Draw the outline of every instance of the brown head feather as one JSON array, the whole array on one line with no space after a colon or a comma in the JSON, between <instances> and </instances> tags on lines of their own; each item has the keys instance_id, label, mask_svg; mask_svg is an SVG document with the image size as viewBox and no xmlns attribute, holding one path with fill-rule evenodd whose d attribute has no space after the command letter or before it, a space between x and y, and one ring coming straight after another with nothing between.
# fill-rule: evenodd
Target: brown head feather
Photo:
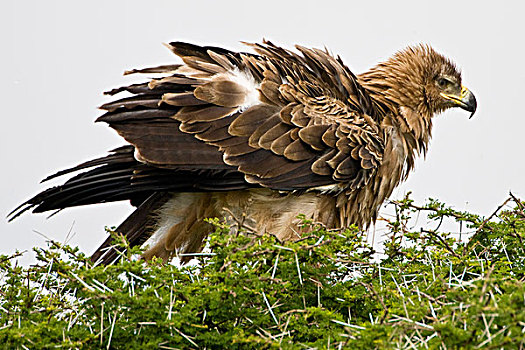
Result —
<instances>
[{"instance_id":1,"label":"brown head feather","mask_svg":"<svg viewBox=\"0 0 525 350\"><path fill-rule=\"evenodd\" d=\"M404 106L412 109L425 118L430 118L435 114L454 106L440 96L435 84L440 77L445 77L460 87L461 83L461 74L454 63L444 56L436 52L430 45L421 45L411 46L394 54L391 58L377 65L365 73L358 76L358 80L366 90L370 92L372 98L385 104L395 111L395 106Z\"/></svg>"}]
</instances>

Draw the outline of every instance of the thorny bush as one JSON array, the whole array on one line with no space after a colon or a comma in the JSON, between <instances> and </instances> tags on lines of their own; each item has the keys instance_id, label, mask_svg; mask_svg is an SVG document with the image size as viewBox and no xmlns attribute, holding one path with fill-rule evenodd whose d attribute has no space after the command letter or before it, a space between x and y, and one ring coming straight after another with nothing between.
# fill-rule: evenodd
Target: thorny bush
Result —
<instances>
[{"instance_id":1,"label":"thorny bush","mask_svg":"<svg viewBox=\"0 0 525 350\"><path fill-rule=\"evenodd\" d=\"M304 219L309 232L296 242L279 242L275 237L247 232L238 235L228 234L230 228L217 219L211 219L217 230L208 238L206 252L195 256L193 262L181 267L155 260L147 263L137 258L140 248L128 249L119 262L109 266L94 266L80 250L51 241L47 249L35 248L38 264L28 267L17 266L16 256L0 256L0 344L11 349L81 348L136 349L215 348L444 348L523 348L525 327L524 262L525 216L523 203L512 196L487 218L451 209L434 200L417 207L409 197L394 203L397 216L387 221L388 230L382 254L378 254L364 242L363 233L354 228L342 231L328 230ZM454 232L440 230L444 221L453 221L461 225L462 239ZM424 227L413 226L414 217L425 217ZM128 244L119 235L112 233L119 245Z\"/></svg>"}]
</instances>

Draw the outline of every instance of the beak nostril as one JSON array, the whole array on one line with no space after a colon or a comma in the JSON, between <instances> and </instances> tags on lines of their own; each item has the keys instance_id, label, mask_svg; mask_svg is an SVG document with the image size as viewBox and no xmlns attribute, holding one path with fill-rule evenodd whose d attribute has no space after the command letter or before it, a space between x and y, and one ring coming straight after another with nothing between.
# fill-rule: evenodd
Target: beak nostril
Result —
<instances>
[{"instance_id":1,"label":"beak nostril","mask_svg":"<svg viewBox=\"0 0 525 350\"><path fill-rule=\"evenodd\" d=\"M463 99L470 91L466 88L463 86L462 85L461 90L460 97Z\"/></svg>"}]
</instances>

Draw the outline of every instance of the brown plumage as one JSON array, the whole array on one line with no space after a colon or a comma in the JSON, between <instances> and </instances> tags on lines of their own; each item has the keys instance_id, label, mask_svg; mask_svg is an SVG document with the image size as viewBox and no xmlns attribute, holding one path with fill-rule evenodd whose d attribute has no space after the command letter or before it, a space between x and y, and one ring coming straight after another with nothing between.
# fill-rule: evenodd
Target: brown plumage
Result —
<instances>
[{"instance_id":1,"label":"brown plumage","mask_svg":"<svg viewBox=\"0 0 525 350\"><path fill-rule=\"evenodd\" d=\"M167 259L177 252L198 251L210 227L202 220L207 217L226 217L231 221L242 217L246 224L261 232L268 231L283 239L296 239L300 212L332 229L355 224L364 229L375 221L380 206L413 167L415 156L426 151L431 136L432 116L449 108L458 106L473 113L476 108L475 98L461 83L461 76L453 63L427 46L421 45L407 48L361 75L354 75L341 60L325 51L297 46L298 53L281 48L267 41L260 44L248 44L257 54L237 53L215 47L203 47L180 42L167 45L184 63L130 71L125 73L162 74L148 82L115 89L107 93L112 96L127 90L132 95L106 104L100 107L107 112L96 121L106 122L131 144L112 151L110 155L58 173L52 177L86 169L60 186L43 191L13 211L12 219L28 209L39 212L79 205L128 199L138 208L117 230L127 235L133 245L146 243L149 247L144 257L158 256ZM117 257L107 240L92 257L108 262Z\"/></svg>"}]
</instances>

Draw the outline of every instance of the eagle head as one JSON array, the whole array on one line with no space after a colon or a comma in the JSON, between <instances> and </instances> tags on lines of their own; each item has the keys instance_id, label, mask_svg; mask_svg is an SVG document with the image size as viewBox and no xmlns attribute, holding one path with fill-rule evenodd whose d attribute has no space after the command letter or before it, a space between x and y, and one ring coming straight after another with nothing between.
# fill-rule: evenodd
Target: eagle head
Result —
<instances>
[{"instance_id":1,"label":"eagle head","mask_svg":"<svg viewBox=\"0 0 525 350\"><path fill-rule=\"evenodd\" d=\"M414 46L410 46L396 53L389 59L363 74L360 78L366 88L386 98L387 102L396 104L401 107L408 107L425 117L430 117L451 107L459 107L472 113L471 118L476 110L477 104L474 94L462 84L461 73L453 62L441 54L437 53L431 46L421 44Z\"/></svg>"}]
</instances>

